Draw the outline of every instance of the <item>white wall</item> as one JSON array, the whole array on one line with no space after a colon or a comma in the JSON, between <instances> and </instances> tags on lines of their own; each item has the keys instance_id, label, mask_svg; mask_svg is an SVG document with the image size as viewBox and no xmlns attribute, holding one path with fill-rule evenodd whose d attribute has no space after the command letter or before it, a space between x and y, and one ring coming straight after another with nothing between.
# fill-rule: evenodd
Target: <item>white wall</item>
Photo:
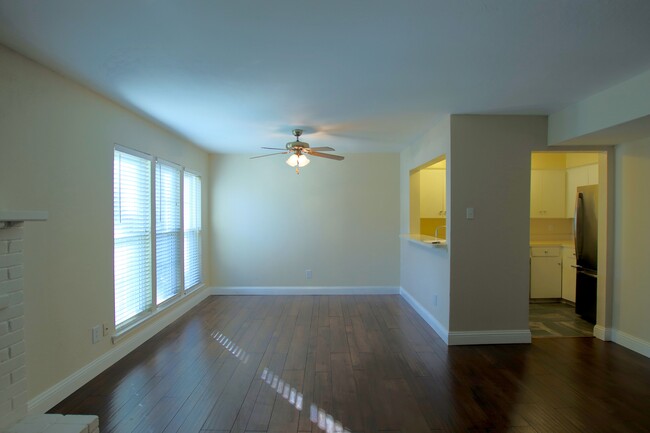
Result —
<instances>
[{"instance_id":1,"label":"white wall","mask_svg":"<svg viewBox=\"0 0 650 433\"><path fill-rule=\"evenodd\" d=\"M641 137L649 132L650 110L650 70L593 95L549 116L548 143L552 145L570 141L576 144L616 144L622 142L616 140L621 136L636 136Z\"/></svg>"},{"instance_id":2,"label":"white wall","mask_svg":"<svg viewBox=\"0 0 650 433\"><path fill-rule=\"evenodd\" d=\"M246 155L213 155L210 160L211 180L211 218L213 259L211 265L213 285L223 287L390 287L394 289L399 285L399 156L395 154L349 154L340 162L313 157L310 164L298 174L284 162L285 156L280 156L250 160ZM306 269L312 270L313 276L310 281L305 278Z\"/></svg>"},{"instance_id":3,"label":"white wall","mask_svg":"<svg viewBox=\"0 0 650 433\"><path fill-rule=\"evenodd\" d=\"M529 217L531 152L546 147L546 116L463 116L451 117L452 159L448 167L453 198L448 216L451 221L451 301L450 332L516 331L525 334L528 328L529 276ZM475 219L466 219L467 207L474 208Z\"/></svg>"},{"instance_id":4,"label":"white wall","mask_svg":"<svg viewBox=\"0 0 650 433\"><path fill-rule=\"evenodd\" d=\"M450 261L450 252L453 245L450 222L448 218L447 223L447 238L450 249L434 248L416 244L405 240L401 240L400 268L400 285L419 305L424 313L429 316L429 321L445 340L449 325ZM453 156L450 151L450 117L446 116L433 126L429 132L419 140L402 151L400 155L400 232L404 234L409 233L410 216L409 211L410 190L409 185L409 171L445 154L448 168ZM451 171L447 170L447 210L451 202L449 175Z\"/></svg>"},{"instance_id":5,"label":"white wall","mask_svg":"<svg viewBox=\"0 0 650 433\"><path fill-rule=\"evenodd\" d=\"M650 183L650 137L639 141L618 145L616 149L615 220L613 318L614 340L650 357L650 322L648 318L648 310L650 306L650 248L650 195L647 190Z\"/></svg>"},{"instance_id":6,"label":"white wall","mask_svg":"<svg viewBox=\"0 0 650 433\"><path fill-rule=\"evenodd\" d=\"M5 48L0 45L0 210L49 210L49 221L27 226L25 232L25 271L28 396L34 398L104 355L113 348L109 338L91 345L91 326L101 323L113 324L113 297L112 180L113 146L117 143L151 153L186 166L206 177L208 173L207 154L194 146L88 90ZM204 231L204 268L209 264L208 230ZM203 206L206 220L208 206ZM208 197L204 187L204 201Z\"/></svg>"}]
</instances>

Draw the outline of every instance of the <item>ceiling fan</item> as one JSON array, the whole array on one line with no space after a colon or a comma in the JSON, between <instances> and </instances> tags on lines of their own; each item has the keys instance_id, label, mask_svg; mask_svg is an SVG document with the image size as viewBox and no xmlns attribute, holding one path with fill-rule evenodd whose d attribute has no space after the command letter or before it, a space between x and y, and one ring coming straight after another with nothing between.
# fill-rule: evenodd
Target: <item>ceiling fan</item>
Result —
<instances>
[{"instance_id":1,"label":"ceiling fan","mask_svg":"<svg viewBox=\"0 0 650 433\"><path fill-rule=\"evenodd\" d=\"M253 159L276 155L283 154L292 154L286 161L287 164L296 168L296 173L299 174L299 169L307 165L310 161L307 157L307 155L321 157L339 161L345 158L342 156L324 153L320 152L325 152L334 151L335 149L328 147L317 147L311 148L308 143L300 141L299 137L303 134L303 129L295 129L291 131L297 140L286 143L285 149L268 147L262 147L262 149L275 150L280 150L283 152L272 153L270 154L251 157Z\"/></svg>"}]
</instances>

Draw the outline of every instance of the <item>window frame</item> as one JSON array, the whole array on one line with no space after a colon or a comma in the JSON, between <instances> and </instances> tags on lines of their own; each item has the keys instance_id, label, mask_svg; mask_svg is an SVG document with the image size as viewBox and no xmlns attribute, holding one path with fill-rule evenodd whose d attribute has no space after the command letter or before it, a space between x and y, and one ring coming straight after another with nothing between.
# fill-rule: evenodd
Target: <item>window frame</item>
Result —
<instances>
[{"instance_id":1,"label":"window frame","mask_svg":"<svg viewBox=\"0 0 650 433\"><path fill-rule=\"evenodd\" d=\"M199 212L200 227L198 231L199 250L198 254L199 266L199 281L190 288L185 289L185 233L184 216L185 212L184 189L185 172L198 178L202 189L202 179L199 173L186 169L184 166L126 146L115 144L113 152L113 292L113 311L114 327L113 342L117 341L122 336L167 308L175 304L200 288L204 287L202 263L202 216ZM135 315L117 324L117 308L115 296L116 280L115 239L115 188L116 184L115 171L115 157L117 151L147 160L149 164L149 183L150 215L149 238L150 285L149 304L147 308ZM158 289L157 282L157 219L157 169L159 163L179 170L179 218L180 224L179 237L180 243L178 263L178 271L180 275L180 284L176 294L158 303L157 296ZM203 205L203 195L201 190L199 196L199 210Z\"/></svg>"},{"instance_id":2,"label":"window frame","mask_svg":"<svg viewBox=\"0 0 650 433\"><path fill-rule=\"evenodd\" d=\"M148 306L136 314L124 320L118 324L117 319L118 313L116 299L116 253L115 220L113 220L113 293L114 297L113 308L114 312L113 316L116 330L128 328L134 323L138 323L151 314L154 306L153 298L152 298L155 281L154 267L155 267L153 243L152 241L155 234L155 229L152 225L153 214L155 205L154 200L154 185L152 177L152 171L153 159L151 155L136 150L121 146L116 145L113 152L115 163L115 151L139 158L147 161L149 166L149 205L150 209L149 220L149 280L150 278ZM113 190L115 190L115 165L113 168ZM115 217L115 200L113 203L113 217Z\"/></svg>"},{"instance_id":3,"label":"window frame","mask_svg":"<svg viewBox=\"0 0 650 433\"><path fill-rule=\"evenodd\" d=\"M185 246L185 175L188 174L197 178L199 183L199 208L197 213L199 222L198 235L198 263L197 263L199 270L198 274L199 276L198 282L191 286L187 287L185 279L185 264L186 254L185 247L183 247L183 290L186 294L192 292L199 288L203 285L202 244L203 221L202 217L203 201L203 182L200 174L191 170L184 169L183 172L183 178L182 182L183 196L182 220L183 228L183 246Z\"/></svg>"},{"instance_id":4,"label":"window frame","mask_svg":"<svg viewBox=\"0 0 650 433\"><path fill-rule=\"evenodd\" d=\"M153 252L154 258L153 265L154 284L153 297L155 306L158 307L171 303L181 297L183 291L184 271L184 250L183 246L184 242L183 223L183 188L184 170L181 165L156 157L153 165L154 189L154 211L152 215L153 223ZM177 271L180 275L179 283L176 293L160 302L158 302L158 255L158 227L159 217L157 208L158 206L158 181L157 177L158 173L158 164L165 165L174 169L178 170L179 177L178 188L179 186L178 197L179 202L178 213L179 211L178 219L179 223L178 238L180 244L177 261L178 267Z\"/></svg>"}]
</instances>

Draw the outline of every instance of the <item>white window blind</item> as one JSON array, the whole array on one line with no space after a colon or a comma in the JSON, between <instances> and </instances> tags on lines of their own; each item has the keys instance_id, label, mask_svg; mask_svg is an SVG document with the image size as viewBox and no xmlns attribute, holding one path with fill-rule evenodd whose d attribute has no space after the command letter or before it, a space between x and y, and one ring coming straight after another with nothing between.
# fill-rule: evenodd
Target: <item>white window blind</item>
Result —
<instances>
[{"instance_id":1,"label":"white window blind","mask_svg":"<svg viewBox=\"0 0 650 433\"><path fill-rule=\"evenodd\" d=\"M117 328L125 325L152 307L152 273L151 164L151 160L115 149L114 154L114 260L115 324Z\"/></svg>"},{"instance_id":2,"label":"white window blind","mask_svg":"<svg viewBox=\"0 0 650 433\"><path fill-rule=\"evenodd\" d=\"M200 177L186 171L184 174L184 281L185 290L188 290L202 282L201 273L201 181Z\"/></svg>"},{"instance_id":3,"label":"white window blind","mask_svg":"<svg viewBox=\"0 0 650 433\"><path fill-rule=\"evenodd\" d=\"M181 171L179 167L160 161L156 161L155 190L156 210L155 215L156 243L156 303L160 304L180 293L181 289L181 245L182 240L181 223Z\"/></svg>"}]
</instances>

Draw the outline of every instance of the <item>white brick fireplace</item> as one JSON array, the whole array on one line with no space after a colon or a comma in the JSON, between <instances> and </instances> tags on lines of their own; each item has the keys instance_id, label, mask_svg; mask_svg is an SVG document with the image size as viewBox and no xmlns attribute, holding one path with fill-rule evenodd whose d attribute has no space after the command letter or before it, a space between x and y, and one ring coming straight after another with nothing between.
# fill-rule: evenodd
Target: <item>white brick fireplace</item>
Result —
<instances>
[{"instance_id":1,"label":"white brick fireplace","mask_svg":"<svg viewBox=\"0 0 650 433\"><path fill-rule=\"evenodd\" d=\"M27 413L27 386L25 352L24 331L23 256L23 234L25 221L45 221L47 217L47 212L0 212L0 431L10 425L23 418Z\"/></svg>"},{"instance_id":2,"label":"white brick fireplace","mask_svg":"<svg viewBox=\"0 0 650 433\"><path fill-rule=\"evenodd\" d=\"M98 418L93 415L28 414L26 360L24 334L23 253L25 222L47 220L47 212L12 212L0 211L0 432L11 433L99 433Z\"/></svg>"}]
</instances>

